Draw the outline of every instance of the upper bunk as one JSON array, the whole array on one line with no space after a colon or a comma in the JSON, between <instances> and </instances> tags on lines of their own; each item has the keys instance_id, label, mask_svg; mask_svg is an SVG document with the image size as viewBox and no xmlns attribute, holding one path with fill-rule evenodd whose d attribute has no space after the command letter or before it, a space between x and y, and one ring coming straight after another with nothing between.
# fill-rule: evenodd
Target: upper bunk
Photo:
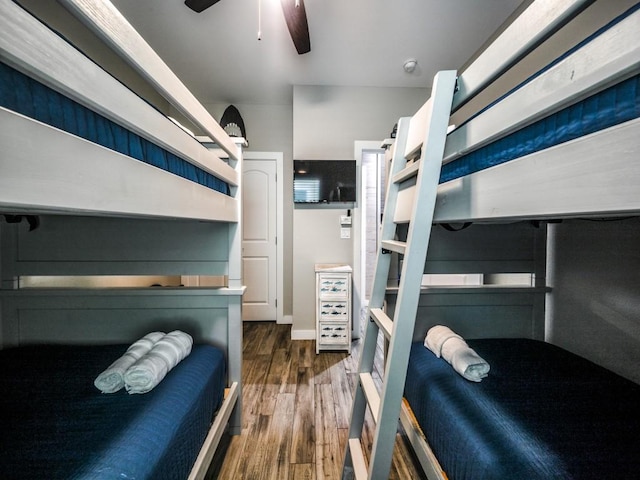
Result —
<instances>
[{"instance_id":1,"label":"upper bunk","mask_svg":"<svg viewBox=\"0 0 640 480\"><path fill-rule=\"evenodd\" d=\"M434 223L481 222L632 215L640 212L640 196L637 189L640 179L640 142L640 46L637 35L640 30L640 4L636 1L534 0L507 26L502 30L458 76L441 170L434 217ZM427 116L429 100L411 119L404 155L409 159L419 157L429 120ZM410 211L400 208L394 218L400 223L408 220Z\"/></svg>"},{"instance_id":2,"label":"upper bunk","mask_svg":"<svg viewBox=\"0 0 640 480\"><path fill-rule=\"evenodd\" d=\"M0 214L69 214L78 215L190 219L237 223L240 216L240 188L241 141L228 135L169 68L109 1L61 0L62 4L163 97L170 106L210 139L217 148L207 148L185 129L130 89L60 35L11 0L0 0Z\"/></svg>"}]
</instances>

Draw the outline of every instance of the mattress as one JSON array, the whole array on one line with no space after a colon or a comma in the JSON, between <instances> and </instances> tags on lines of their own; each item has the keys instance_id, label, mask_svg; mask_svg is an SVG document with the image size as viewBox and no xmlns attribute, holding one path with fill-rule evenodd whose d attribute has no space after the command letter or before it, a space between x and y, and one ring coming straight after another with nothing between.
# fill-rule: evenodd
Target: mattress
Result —
<instances>
[{"instance_id":1,"label":"mattress","mask_svg":"<svg viewBox=\"0 0 640 480\"><path fill-rule=\"evenodd\" d=\"M170 479L187 478L211 424L215 412L222 402L225 383L225 365L223 352L213 346L195 345L191 354L175 367L155 389L145 395L129 395L123 390L113 394L102 394L92 385L95 377L126 350L127 345L105 346L33 346L12 348L0 351L0 418L0 479Z\"/></svg>"},{"instance_id":2,"label":"mattress","mask_svg":"<svg viewBox=\"0 0 640 480\"><path fill-rule=\"evenodd\" d=\"M554 146L622 123L640 117L640 74L619 83L513 133L470 153L443 165L441 170L440 183L444 183Z\"/></svg>"},{"instance_id":3,"label":"mattress","mask_svg":"<svg viewBox=\"0 0 640 480\"><path fill-rule=\"evenodd\" d=\"M459 375L443 360L437 358L419 342L412 345L405 395L431 447L450 480L477 480L514 478L539 479L572 479L635 478L640 468L640 411L640 386L565 350L543 342L523 339L484 339L467 341L491 366L490 375L479 383L469 382Z\"/></svg>"},{"instance_id":4,"label":"mattress","mask_svg":"<svg viewBox=\"0 0 640 480\"><path fill-rule=\"evenodd\" d=\"M609 87L489 144L462 156L442 166L440 183L444 183L569 141L640 117L640 75L636 75ZM502 97L475 114L465 124L472 120L483 112L535 79L550 68L576 52L613 26L640 9L640 2L628 10L524 81Z\"/></svg>"},{"instance_id":5,"label":"mattress","mask_svg":"<svg viewBox=\"0 0 640 480\"><path fill-rule=\"evenodd\" d=\"M204 170L119 125L5 64L0 62L0 106L100 145L109 149L154 166L211 189L228 195L230 190L227 183Z\"/></svg>"}]
</instances>

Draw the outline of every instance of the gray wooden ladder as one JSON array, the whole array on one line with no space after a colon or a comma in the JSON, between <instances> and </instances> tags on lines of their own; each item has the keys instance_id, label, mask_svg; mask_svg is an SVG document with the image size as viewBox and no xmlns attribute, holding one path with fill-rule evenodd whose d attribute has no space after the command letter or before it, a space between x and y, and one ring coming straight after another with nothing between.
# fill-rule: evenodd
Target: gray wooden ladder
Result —
<instances>
[{"instance_id":1,"label":"gray wooden ladder","mask_svg":"<svg viewBox=\"0 0 640 480\"><path fill-rule=\"evenodd\" d=\"M437 191L456 79L456 71L442 71L435 75L431 97L420 112L423 120L420 135L422 146L412 162L408 162L405 152L410 134L415 136L416 117L400 119L385 204L381 230L381 244L378 252L373 285L369 305L369 315L358 370L358 379L353 405L350 428L343 469L343 479L388 479L399 419L408 362L435 205ZM396 307L392 320L383 310L391 260L391 251L403 256ZM379 330L389 342L381 391L375 386L372 374ZM367 405L375 422L375 433L368 468L361 439ZM397 241L397 226L408 221L408 232L406 242Z\"/></svg>"}]
</instances>

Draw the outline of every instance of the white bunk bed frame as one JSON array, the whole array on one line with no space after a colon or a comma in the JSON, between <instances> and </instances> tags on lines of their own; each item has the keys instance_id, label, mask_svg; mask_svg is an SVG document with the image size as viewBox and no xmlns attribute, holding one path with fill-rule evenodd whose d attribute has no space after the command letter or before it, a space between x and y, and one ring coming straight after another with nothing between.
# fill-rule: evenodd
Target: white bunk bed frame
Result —
<instances>
[{"instance_id":1,"label":"white bunk bed frame","mask_svg":"<svg viewBox=\"0 0 640 480\"><path fill-rule=\"evenodd\" d=\"M637 186L640 181L639 147L640 119L635 119L506 163L438 185L433 223L482 222L508 222L517 220L620 216L640 213L640 197ZM636 35L640 28L640 10L636 12L529 83L448 135L442 160L444 164L628 77L640 72L640 49ZM540 43L590 4L582 0L538 1L534 2L500 34L458 78L458 89L453 98L452 116L515 63L537 47ZM401 423L428 478L442 480L447 478L405 402L401 412ZM420 110L411 119L405 156L409 156L422 147L421 133L425 126L424 112ZM424 319L417 318L416 331L425 334ZM408 218L406 210L396 213L396 222ZM534 336L541 338L542 325L534 326Z\"/></svg>"},{"instance_id":2,"label":"white bunk bed frame","mask_svg":"<svg viewBox=\"0 0 640 480\"><path fill-rule=\"evenodd\" d=\"M108 43L173 105L211 138L230 158L229 164L209 150L130 90L63 39L10 0L2 0L0 26L0 60L89 108L229 183L232 188L232 196L215 192L125 156L105 149L61 131L5 109L0 110L1 140L4 154L0 164L3 174L0 180L0 206L3 211L40 211L44 212L182 218L235 222L240 218L238 194L239 172L234 166L240 157L239 147L222 129L127 21L109 2L75 1L62 2L100 37L109 39ZM120 173L123 169L129 174L125 179Z\"/></svg>"},{"instance_id":3,"label":"white bunk bed frame","mask_svg":"<svg viewBox=\"0 0 640 480\"><path fill-rule=\"evenodd\" d=\"M442 223L455 222L623 215L640 211L640 199L636 187L640 178L640 164L630 161L637 150L637 139L640 132L640 119L636 119L522 158L439 185L434 221ZM527 125L562 108L636 74L640 69L640 49L636 38L640 27L640 15L636 12L548 70L531 82L505 98L448 135L443 160L444 164ZM536 46L590 3L584 0L538 1L532 3L458 78L458 88L453 101L454 112L479 93L507 68L533 50ZM406 152L408 158L421 147L425 118L421 109L412 117Z\"/></svg>"},{"instance_id":4,"label":"white bunk bed frame","mask_svg":"<svg viewBox=\"0 0 640 480\"><path fill-rule=\"evenodd\" d=\"M97 343L132 341L159 323L196 332L196 340L212 343L226 351L228 383L225 398L189 476L203 479L227 424L232 435L241 433L241 372L242 340L241 303L244 290L241 274L241 193L242 139L232 139L228 135L111 3L100 0L64 0L60 2L156 89L174 107L204 133L215 146L208 149L11 0L0 0L0 58L3 62L228 183L231 195L226 195L1 107L0 111L0 214L43 216L50 219L24 244L26 230L19 225L1 228L0 283L0 347L34 341L92 342ZM220 288L19 289L17 279L22 275L56 275L206 274L225 275L227 286ZM55 226L79 225L78 234L86 248L79 257L56 258L50 251L45 259L37 251L50 240L61 241ZM198 252L190 257L171 250L164 241L155 246L152 231L186 245L186 250ZM119 253L107 237L122 230L138 239L127 243L131 251ZM97 227L108 233L103 239L111 253L101 254L90 231ZM99 321L86 322L86 309L99 311ZM133 316L123 321L123 311ZM150 235L148 247L143 242Z\"/></svg>"},{"instance_id":5,"label":"white bunk bed frame","mask_svg":"<svg viewBox=\"0 0 640 480\"><path fill-rule=\"evenodd\" d=\"M413 117L399 120L383 220L381 237L366 334L358 370L358 380L343 473L344 479L379 479L388 478L398 416L429 480L447 478L406 404L401 405L410 343L417 337L423 338L430 319L416 318L424 297L436 298L431 304L459 311L465 295L480 293L485 296L511 296L511 305L527 306L525 326L510 333L519 336L524 329L534 338L544 337L544 324L539 321L540 312L544 312L545 272L537 253L525 262L534 267L536 285L527 288L499 287L463 288L421 287L422 276L430 266L427 250L433 224L482 223L509 223L514 221L627 215L640 213L638 142L640 119L631 120L550 148L438 185L441 166L640 72L640 47L636 39L640 26L640 9L545 71L529 83L492 104L493 100L519 84L522 78L495 94L490 89L512 74L514 65L527 70L527 62L540 61L526 56L592 5L602 8L604 3L581 0L535 0L457 77L455 93L448 91L449 77L456 72L438 72L431 97ZM389 342L382 387L379 393L371 377L377 336L381 331ZM367 405L375 422L375 437L367 463L360 440ZM399 285L387 288L392 254L404 255ZM544 254L544 235L534 235L529 247ZM396 227L408 223L407 242L396 240ZM459 119L468 120L448 134L443 133L447 121L454 126ZM479 296L470 295L475 306L484 306ZM382 303L388 294L398 298L396 302ZM488 257L478 259L476 265L487 262ZM439 303L445 296L456 297ZM495 306L495 297L487 305Z\"/></svg>"}]
</instances>

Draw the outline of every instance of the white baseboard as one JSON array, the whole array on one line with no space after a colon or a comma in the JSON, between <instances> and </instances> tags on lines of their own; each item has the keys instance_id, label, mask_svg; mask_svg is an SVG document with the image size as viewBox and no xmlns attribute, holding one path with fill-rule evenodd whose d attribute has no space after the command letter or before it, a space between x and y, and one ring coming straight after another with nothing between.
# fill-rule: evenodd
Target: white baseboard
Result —
<instances>
[{"instance_id":1,"label":"white baseboard","mask_svg":"<svg viewBox=\"0 0 640 480\"><path fill-rule=\"evenodd\" d=\"M316 332L315 329L307 329L305 330L301 329L297 329L291 328L291 340L315 340L316 336Z\"/></svg>"},{"instance_id":2,"label":"white baseboard","mask_svg":"<svg viewBox=\"0 0 640 480\"><path fill-rule=\"evenodd\" d=\"M282 319L276 323L280 324L291 324L293 323L293 319L292 315L284 315Z\"/></svg>"}]
</instances>

